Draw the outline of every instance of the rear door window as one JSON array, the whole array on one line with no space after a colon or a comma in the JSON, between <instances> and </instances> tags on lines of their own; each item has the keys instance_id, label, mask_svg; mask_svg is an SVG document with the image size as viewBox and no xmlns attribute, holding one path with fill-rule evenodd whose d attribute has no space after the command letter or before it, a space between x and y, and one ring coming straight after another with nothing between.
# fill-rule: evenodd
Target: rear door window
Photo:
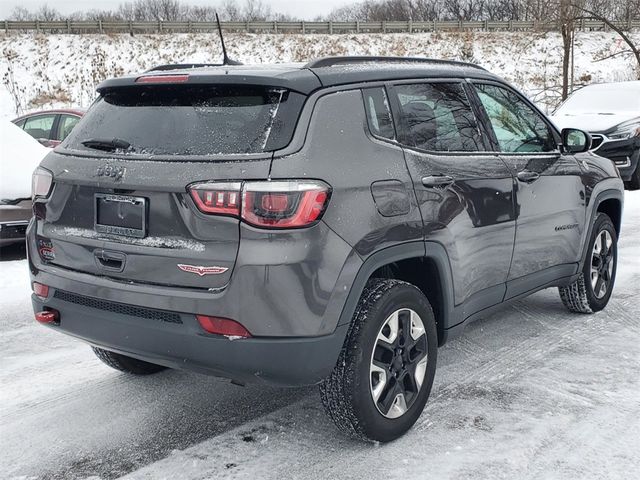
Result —
<instances>
[{"instance_id":1,"label":"rear door window","mask_svg":"<svg viewBox=\"0 0 640 480\"><path fill-rule=\"evenodd\" d=\"M24 124L24 130L35 139L44 139L49 140L52 134L52 130L56 117L55 113L50 115L38 115L27 118Z\"/></svg>"},{"instance_id":2,"label":"rear door window","mask_svg":"<svg viewBox=\"0 0 640 480\"><path fill-rule=\"evenodd\" d=\"M283 148L290 142L305 96L285 89L257 86L192 85L167 85L163 86L139 86L114 88L105 92L86 114L82 121L71 133L63 144L64 148L76 150L91 150L82 143L91 139L120 139L131 145L125 151L115 151L127 155L180 156L206 156L232 154L254 154Z\"/></svg>"},{"instance_id":3,"label":"rear door window","mask_svg":"<svg viewBox=\"0 0 640 480\"><path fill-rule=\"evenodd\" d=\"M422 150L442 152L468 152L484 150L475 117L463 86L458 83L421 83L397 85L393 87L398 102L402 133L401 138L402 144Z\"/></svg>"}]
</instances>

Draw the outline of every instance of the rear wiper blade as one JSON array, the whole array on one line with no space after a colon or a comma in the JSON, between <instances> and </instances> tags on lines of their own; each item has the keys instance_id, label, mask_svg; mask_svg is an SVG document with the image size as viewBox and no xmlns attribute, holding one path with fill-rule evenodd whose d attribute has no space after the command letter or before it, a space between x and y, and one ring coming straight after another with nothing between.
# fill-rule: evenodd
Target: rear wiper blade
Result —
<instances>
[{"instance_id":1,"label":"rear wiper blade","mask_svg":"<svg viewBox=\"0 0 640 480\"><path fill-rule=\"evenodd\" d=\"M124 140L116 138L93 138L82 141L81 144L88 148L106 151L113 151L117 149L127 150L131 147L130 143Z\"/></svg>"}]
</instances>

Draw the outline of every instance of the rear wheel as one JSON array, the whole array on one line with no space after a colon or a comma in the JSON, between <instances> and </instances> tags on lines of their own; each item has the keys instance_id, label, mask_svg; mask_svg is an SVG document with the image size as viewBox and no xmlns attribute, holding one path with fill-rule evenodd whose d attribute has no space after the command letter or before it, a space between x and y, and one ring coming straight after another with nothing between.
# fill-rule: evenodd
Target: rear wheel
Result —
<instances>
[{"instance_id":1,"label":"rear wheel","mask_svg":"<svg viewBox=\"0 0 640 480\"><path fill-rule=\"evenodd\" d=\"M430 304L422 292L413 285L401 281L376 279L369 282L362 295L337 364L330 376L320 384L320 392L325 409L339 429L344 432L362 439L386 442L396 439L412 427L422 412L429 395L435 374L437 353L437 336L434 316Z\"/></svg>"},{"instance_id":2,"label":"rear wheel","mask_svg":"<svg viewBox=\"0 0 640 480\"><path fill-rule=\"evenodd\" d=\"M563 303L570 311L578 313L593 313L604 309L610 298L614 285L617 266L617 233L611 220L605 213L598 213L594 223L591 237L588 246L588 255L584 264L582 273L578 280L568 286L559 288L560 296Z\"/></svg>"},{"instance_id":3,"label":"rear wheel","mask_svg":"<svg viewBox=\"0 0 640 480\"><path fill-rule=\"evenodd\" d=\"M120 354L95 347L92 347L93 351L100 360L107 365L117 370L127 373L137 375L147 375L159 372L167 368L166 367L150 363Z\"/></svg>"}]
</instances>

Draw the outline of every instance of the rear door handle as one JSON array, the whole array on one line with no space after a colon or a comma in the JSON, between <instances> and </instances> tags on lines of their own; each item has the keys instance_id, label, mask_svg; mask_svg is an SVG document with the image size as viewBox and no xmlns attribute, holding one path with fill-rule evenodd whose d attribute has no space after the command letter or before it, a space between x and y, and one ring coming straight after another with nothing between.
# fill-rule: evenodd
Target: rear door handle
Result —
<instances>
[{"instance_id":1,"label":"rear door handle","mask_svg":"<svg viewBox=\"0 0 640 480\"><path fill-rule=\"evenodd\" d=\"M540 173L534 172L528 170L524 170L517 173L517 177L521 182L528 183L534 182L536 180L540 177Z\"/></svg>"},{"instance_id":2,"label":"rear door handle","mask_svg":"<svg viewBox=\"0 0 640 480\"><path fill-rule=\"evenodd\" d=\"M435 175L431 176L426 176L422 178L422 183L425 187L430 188L436 188L441 187L439 188L445 187L452 184L454 181L453 177L442 175Z\"/></svg>"}]
</instances>

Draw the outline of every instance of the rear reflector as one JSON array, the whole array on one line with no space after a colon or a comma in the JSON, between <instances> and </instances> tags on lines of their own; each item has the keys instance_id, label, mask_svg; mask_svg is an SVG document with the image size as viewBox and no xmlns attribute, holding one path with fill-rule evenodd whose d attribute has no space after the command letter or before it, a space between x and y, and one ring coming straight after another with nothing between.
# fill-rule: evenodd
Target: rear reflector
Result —
<instances>
[{"instance_id":1,"label":"rear reflector","mask_svg":"<svg viewBox=\"0 0 640 480\"><path fill-rule=\"evenodd\" d=\"M34 282L32 286L35 295L42 300L44 300L48 298L49 292L49 287L46 285L41 284L37 282Z\"/></svg>"},{"instance_id":2,"label":"rear reflector","mask_svg":"<svg viewBox=\"0 0 640 480\"><path fill-rule=\"evenodd\" d=\"M146 75L148 76L143 76L136 79L136 83L184 83L188 81L190 75Z\"/></svg>"},{"instance_id":3,"label":"rear reflector","mask_svg":"<svg viewBox=\"0 0 640 480\"><path fill-rule=\"evenodd\" d=\"M59 322L59 312L56 310L50 310L46 311L43 311L35 313L35 318L39 323L48 324L54 324Z\"/></svg>"},{"instance_id":4,"label":"rear reflector","mask_svg":"<svg viewBox=\"0 0 640 480\"><path fill-rule=\"evenodd\" d=\"M201 315L196 315L196 317L201 326L206 332L219 335L223 335L229 337L236 337L247 338L252 336L247 329L239 323L233 320L224 318Z\"/></svg>"}]
</instances>

